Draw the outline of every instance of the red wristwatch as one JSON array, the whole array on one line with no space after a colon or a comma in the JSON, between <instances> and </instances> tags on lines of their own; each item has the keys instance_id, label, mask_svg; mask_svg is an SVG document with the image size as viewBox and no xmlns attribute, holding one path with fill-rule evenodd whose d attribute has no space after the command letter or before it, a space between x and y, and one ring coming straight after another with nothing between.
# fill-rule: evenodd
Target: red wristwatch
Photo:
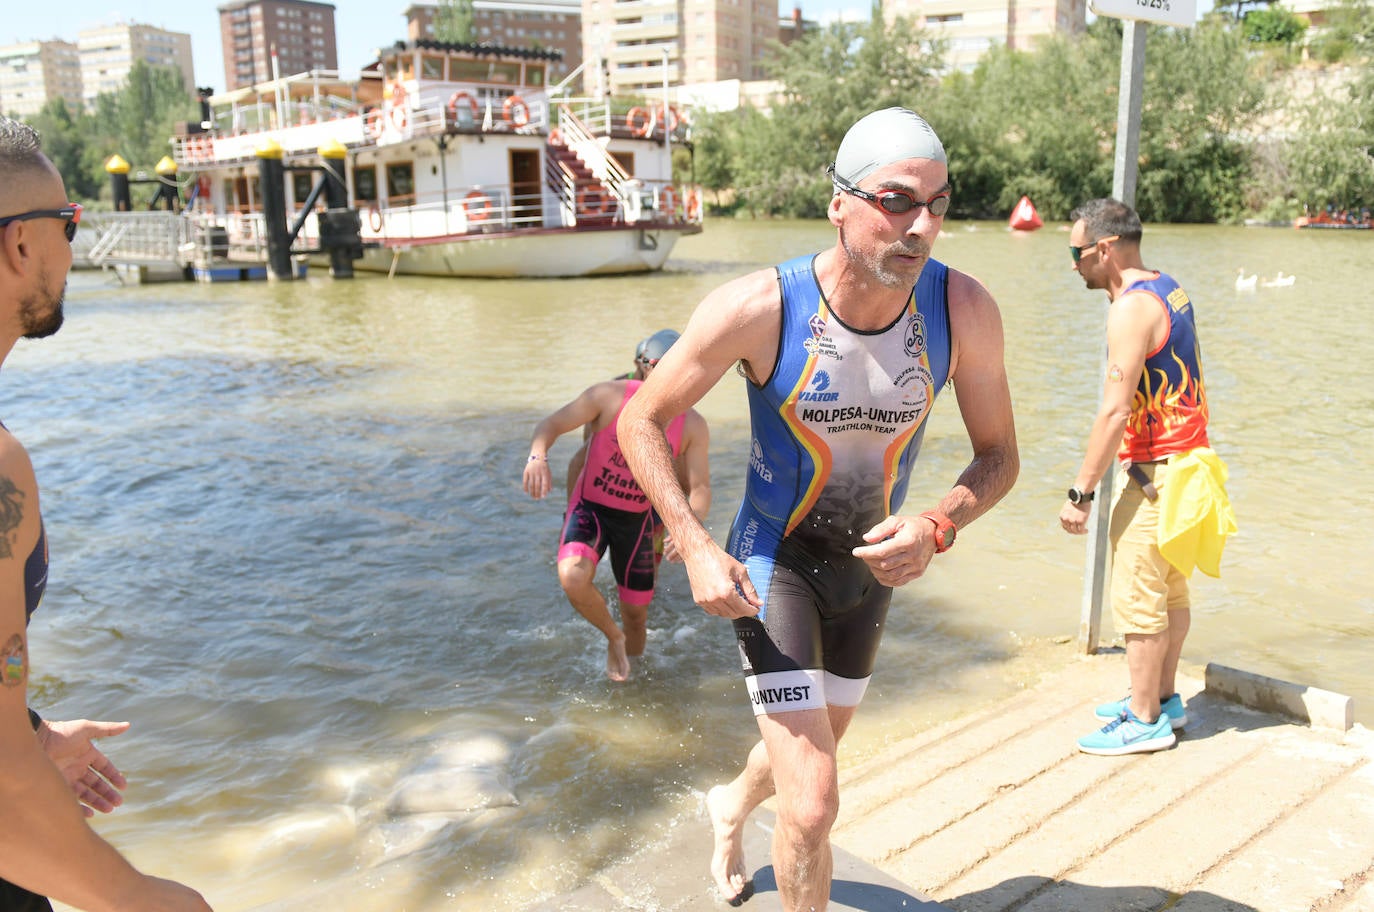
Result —
<instances>
[{"instance_id":1,"label":"red wristwatch","mask_svg":"<svg viewBox=\"0 0 1374 912\"><path fill-rule=\"evenodd\" d=\"M937 553L943 553L952 547L956 539L957 529L954 523L945 515L936 511L925 511L919 515L935 524L934 538Z\"/></svg>"}]
</instances>

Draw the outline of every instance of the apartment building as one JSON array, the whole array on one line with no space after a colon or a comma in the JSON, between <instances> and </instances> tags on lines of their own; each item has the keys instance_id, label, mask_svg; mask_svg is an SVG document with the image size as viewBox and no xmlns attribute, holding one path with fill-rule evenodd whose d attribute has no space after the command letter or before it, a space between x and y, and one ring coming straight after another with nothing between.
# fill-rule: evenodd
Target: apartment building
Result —
<instances>
[{"instance_id":1,"label":"apartment building","mask_svg":"<svg viewBox=\"0 0 1374 912\"><path fill-rule=\"evenodd\" d=\"M598 62L600 73L587 73L585 80L589 88L604 88L616 94L651 94L664 86L738 79L746 81L765 78L762 64L770 43L779 39L778 0L582 0L584 59Z\"/></svg>"},{"instance_id":2,"label":"apartment building","mask_svg":"<svg viewBox=\"0 0 1374 912\"><path fill-rule=\"evenodd\" d=\"M225 73L225 90L229 91L284 76L319 70L338 70L338 53L333 4L306 0L240 0L218 6ZM389 43L384 36L379 36L379 44ZM272 55L275 50L277 58L275 73Z\"/></svg>"},{"instance_id":3,"label":"apartment building","mask_svg":"<svg viewBox=\"0 0 1374 912\"><path fill-rule=\"evenodd\" d=\"M135 60L142 60L152 66L179 70L188 95L195 96L195 84L190 35L141 24L124 23L79 31L76 44L80 63L82 96L88 106L100 94L117 92L123 88Z\"/></svg>"},{"instance_id":4,"label":"apartment building","mask_svg":"<svg viewBox=\"0 0 1374 912\"><path fill-rule=\"evenodd\" d=\"M550 61L547 76L550 83L557 83L582 64L583 57L581 0L472 0L472 42L563 52L562 61ZM434 23L438 10L438 4L415 4L406 8L407 36L410 41L437 40Z\"/></svg>"},{"instance_id":5,"label":"apartment building","mask_svg":"<svg viewBox=\"0 0 1374 912\"><path fill-rule=\"evenodd\" d=\"M20 117L36 115L53 98L64 98L72 111L79 110L82 104L82 79L76 44L55 39L48 41L32 41L0 47L0 112Z\"/></svg>"},{"instance_id":6,"label":"apartment building","mask_svg":"<svg viewBox=\"0 0 1374 912\"><path fill-rule=\"evenodd\" d=\"M1029 50L1039 38L1054 33L1081 33L1086 27L1086 0L882 0L883 17L889 21L901 16L916 19L919 24L948 41L947 65L953 70L972 70L981 56L992 46L1002 46L1017 50Z\"/></svg>"}]
</instances>

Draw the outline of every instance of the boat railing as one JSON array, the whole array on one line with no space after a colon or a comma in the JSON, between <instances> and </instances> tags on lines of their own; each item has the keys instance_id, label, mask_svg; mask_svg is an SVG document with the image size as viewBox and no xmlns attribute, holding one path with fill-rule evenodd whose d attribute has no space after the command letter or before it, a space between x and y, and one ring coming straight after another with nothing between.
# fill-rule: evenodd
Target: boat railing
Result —
<instances>
[{"instance_id":1,"label":"boat railing","mask_svg":"<svg viewBox=\"0 0 1374 912\"><path fill-rule=\"evenodd\" d=\"M87 254L88 261L94 266L126 264L137 265L180 264L180 247L190 239L190 221L180 213L161 211L145 212L114 212L94 214L88 217L94 227L98 226L99 237Z\"/></svg>"},{"instance_id":2,"label":"boat railing","mask_svg":"<svg viewBox=\"0 0 1374 912\"><path fill-rule=\"evenodd\" d=\"M544 227L544 200L537 187L530 185L528 191L516 192L508 185L473 185L417 195L387 202L359 201L363 240L398 242L413 239L426 239ZM318 220L311 214L304 223L299 237L312 244L318 241Z\"/></svg>"}]
</instances>

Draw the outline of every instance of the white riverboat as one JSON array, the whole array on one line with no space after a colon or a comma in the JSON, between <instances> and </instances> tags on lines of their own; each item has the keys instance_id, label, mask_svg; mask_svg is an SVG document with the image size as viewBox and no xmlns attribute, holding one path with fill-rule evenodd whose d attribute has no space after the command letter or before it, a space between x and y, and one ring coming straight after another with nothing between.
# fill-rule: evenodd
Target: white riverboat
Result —
<instances>
[{"instance_id":1,"label":"white riverboat","mask_svg":"<svg viewBox=\"0 0 1374 912\"><path fill-rule=\"evenodd\" d=\"M193 177L188 209L205 252L260 250L265 246L258 154L270 143L280 148L285 167L287 212L275 216L300 226L294 250L317 249L319 232L311 194L321 147L342 144L349 204L360 211L364 252L355 268L397 274L492 277L560 277L652 271L662 267L679 237L701 232L701 187L673 182L672 150L687 141L686 123L666 96L616 114L609 99L571 97L561 86L545 87L547 65L557 52L491 46L418 41L390 47L352 83L321 72L289 77L208 98L210 130L175 137L173 156L180 178Z\"/></svg>"}]
</instances>

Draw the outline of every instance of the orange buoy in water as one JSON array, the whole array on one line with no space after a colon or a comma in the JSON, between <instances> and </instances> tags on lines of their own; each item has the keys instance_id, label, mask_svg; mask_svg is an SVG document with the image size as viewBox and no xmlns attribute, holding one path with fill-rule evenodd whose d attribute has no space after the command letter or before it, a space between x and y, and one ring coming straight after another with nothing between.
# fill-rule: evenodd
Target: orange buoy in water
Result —
<instances>
[{"instance_id":1,"label":"orange buoy in water","mask_svg":"<svg viewBox=\"0 0 1374 912\"><path fill-rule=\"evenodd\" d=\"M1023 195L1014 208L1009 219L1009 226L1015 230L1032 231L1042 227L1043 223L1034 206L1028 196Z\"/></svg>"}]
</instances>

